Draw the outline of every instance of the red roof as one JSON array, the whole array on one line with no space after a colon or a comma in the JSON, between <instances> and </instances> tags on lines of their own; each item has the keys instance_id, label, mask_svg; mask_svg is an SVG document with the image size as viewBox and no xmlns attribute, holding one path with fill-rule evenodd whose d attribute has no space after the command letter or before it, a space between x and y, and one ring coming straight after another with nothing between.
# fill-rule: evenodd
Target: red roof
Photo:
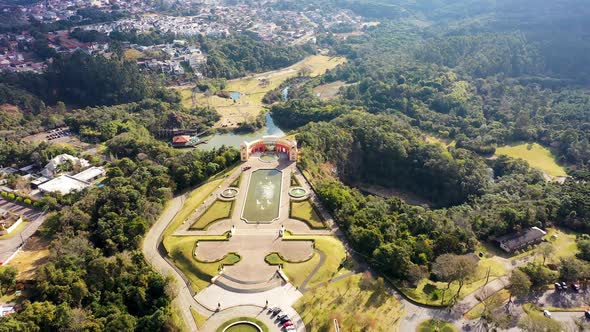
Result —
<instances>
[{"instance_id":1,"label":"red roof","mask_svg":"<svg viewBox=\"0 0 590 332\"><path fill-rule=\"evenodd\" d=\"M173 143L177 144L188 143L190 140L190 136L186 135L180 135L182 136L177 136L173 137Z\"/></svg>"}]
</instances>

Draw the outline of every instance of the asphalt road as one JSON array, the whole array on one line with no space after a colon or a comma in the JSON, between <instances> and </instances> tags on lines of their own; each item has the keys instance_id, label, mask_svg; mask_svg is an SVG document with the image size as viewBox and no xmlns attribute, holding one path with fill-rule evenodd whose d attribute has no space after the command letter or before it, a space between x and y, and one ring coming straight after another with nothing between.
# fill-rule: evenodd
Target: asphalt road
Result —
<instances>
[{"instance_id":1,"label":"asphalt road","mask_svg":"<svg viewBox=\"0 0 590 332\"><path fill-rule=\"evenodd\" d=\"M4 199L0 199L0 208L11 211L18 214L22 214L29 221L25 226L25 227L19 230L17 229L18 233L12 235L6 239L0 240L0 263L2 263L15 253L18 249L27 239L33 235L45 220L46 214Z\"/></svg>"}]
</instances>

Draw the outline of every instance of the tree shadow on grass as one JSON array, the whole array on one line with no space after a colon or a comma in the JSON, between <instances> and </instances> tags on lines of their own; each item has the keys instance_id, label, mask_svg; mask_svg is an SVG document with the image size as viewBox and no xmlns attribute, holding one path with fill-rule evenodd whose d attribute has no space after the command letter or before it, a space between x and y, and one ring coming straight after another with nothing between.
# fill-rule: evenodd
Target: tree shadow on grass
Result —
<instances>
[{"instance_id":1,"label":"tree shadow on grass","mask_svg":"<svg viewBox=\"0 0 590 332\"><path fill-rule=\"evenodd\" d=\"M213 276L206 273L199 269L195 263L195 262L189 259L179 251L173 253L173 257L174 262L176 262L183 272L191 274L195 276L199 279L204 281L210 283Z\"/></svg>"}]
</instances>

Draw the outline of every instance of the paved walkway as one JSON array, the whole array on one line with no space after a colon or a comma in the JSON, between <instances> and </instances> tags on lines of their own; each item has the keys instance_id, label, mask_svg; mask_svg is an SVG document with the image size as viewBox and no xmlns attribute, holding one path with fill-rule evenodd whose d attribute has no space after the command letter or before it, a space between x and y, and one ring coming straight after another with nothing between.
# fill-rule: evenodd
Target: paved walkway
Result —
<instances>
[{"instance_id":1,"label":"paved walkway","mask_svg":"<svg viewBox=\"0 0 590 332\"><path fill-rule=\"evenodd\" d=\"M172 200L166 210L146 235L142 248L147 260L157 271L172 278L177 286L178 294L176 301L181 310L181 314L192 332L197 329L190 308L209 318L203 329L208 332L226 320L258 311L269 301L269 306L278 306L290 315L300 332L305 332L305 327L299 315L291 306L302 296L301 292L288 282L268 284L267 280L275 280L277 276L277 267L268 265L264 260L265 256L273 252L278 252L288 259L296 261L308 259L314 252L311 241L284 241L279 236L279 230L283 227L295 234L310 235L333 235L333 230L312 230L303 222L289 218L289 192L292 171L296 168L294 163L283 160L267 163L254 157L225 179L220 185L173 235L178 236L220 235L235 227L233 235L229 241L201 241L195 251L196 256L202 260L213 261L221 258L230 252L237 252L241 257L241 261L232 266L226 266L218 281L197 294L192 294L188 281L177 268L164 257L159 247L161 243L161 235L174 217L182 208L184 197L177 197ZM242 208L245 203L250 173L258 169L274 169L283 171L279 218L273 222L265 223L249 223L241 218ZM191 223L197 220L230 184L234 182L242 172L244 166L252 167L243 173L231 218L214 223L205 230L189 230ZM272 325L272 319L268 317L272 331L280 331L278 325ZM252 284L258 284L267 287L252 291ZM221 304L221 311L217 312L217 304ZM235 288L244 287L243 291Z\"/></svg>"}]
</instances>

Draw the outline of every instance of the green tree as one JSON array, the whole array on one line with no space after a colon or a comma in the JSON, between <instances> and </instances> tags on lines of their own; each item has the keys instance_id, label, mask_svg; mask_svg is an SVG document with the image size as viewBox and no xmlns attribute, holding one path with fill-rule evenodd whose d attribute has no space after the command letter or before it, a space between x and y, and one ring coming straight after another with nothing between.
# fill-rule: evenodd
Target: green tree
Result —
<instances>
[{"instance_id":1,"label":"green tree","mask_svg":"<svg viewBox=\"0 0 590 332\"><path fill-rule=\"evenodd\" d=\"M18 272L14 267L4 267L0 269L0 293L4 293L5 292L16 284L16 279Z\"/></svg>"},{"instance_id":2,"label":"green tree","mask_svg":"<svg viewBox=\"0 0 590 332\"><path fill-rule=\"evenodd\" d=\"M432 271L439 279L448 283L448 288L450 288L451 283L456 281L459 283L459 287L454 297L458 297L465 281L475 273L478 265L478 261L476 257L472 255L443 254L443 255L437 257L432 267Z\"/></svg>"},{"instance_id":3,"label":"green tree","mask_svg":"<svg viewBox=\"0 0 590 332\"><path fill-rule=\"evenodd\" d=\"M508 289L510 292L511 297L515 296L519 298L523 297L529 294L532 285L531 281L526 273L525 273L519 269L514 269L510 276Z\"/></svg>"}]
</instances>

